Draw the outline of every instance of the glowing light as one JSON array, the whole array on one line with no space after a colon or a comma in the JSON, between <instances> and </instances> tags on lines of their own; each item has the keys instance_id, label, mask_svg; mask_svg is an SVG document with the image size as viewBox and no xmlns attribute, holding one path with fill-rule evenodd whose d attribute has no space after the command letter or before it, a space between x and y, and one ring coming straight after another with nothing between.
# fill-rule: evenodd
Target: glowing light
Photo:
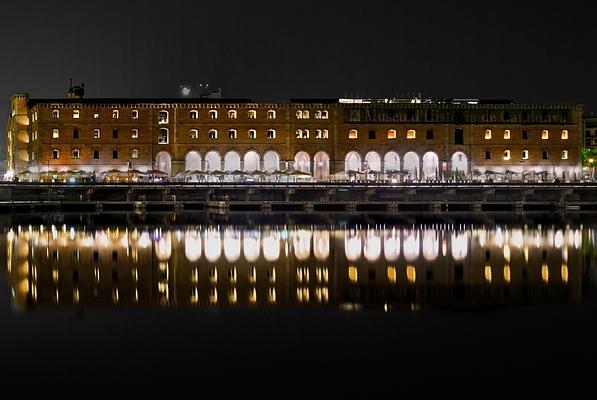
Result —
<instances>
[{"instance_id":1,"label":"glowing light","mask_svg":"<svg viewBox=\"0 0 597 400\"><path fill-rule=\"evenodd\" d=\"M229 229L225 229L224 234L223 247L224 245L224 255L227 261L232 263L237 261L240 257L241 251L241 245L240 232L237 230Z\"/></svg>"},{"instance_id":2,"label":"glowing light","mask_svg":"<svg viewBox=\"0 0 597 400\"><path fill-rule=\"evenodd\" d=\"M264 235L262 240L263 252L264 257L266 261L273 262L279 260L280 250L280 237L279 233L275 232L269 232Z\"/></svg>"},{"instance_id":3,"label":"glowing light","mask_svg":"<svg viewBox=\"0 0 597 400\"><path fill-rule=\"evenodd\" d=\"M172 251L172 238L170 232L165 232L158 240L156 246L156 255L159 260L167 260L170 258Z\"/></svg>"},{"instance_id":4,"label":"glowing light","mask_svg":"<svg viewBox=\"0 0 597 400\"><path fill-rule=\"evenodd\" d=\"M503 254L505 261L510 262L511 256L510 249L509 245L506 244L503 248Z\"/></svg>"},{"instance_id":5,"label":"glowing light","mask_svg":"<svg viewBox=\"0 0 597 400\"><path fill-rule=\"evenodd\" d=\"M560 248L561 248L564 242L564 236L562 230L557 230L554 237L554 246L559 249Z\"/></svg>"},{"instance_id":6,"label":"glowing light","mask_svg":"<svg viewBox=\"0 0 597 400\"><path fill-rule=\"evenodd\" d=\"M454 260L462 260L467 257L468 251L468 237L467 233L461 232L459 233L453 233L451 237L451 246L452 256Z\"/></svg>"},{"instance_id":7,"label":"glowing light","mask_svg":"<svg viewBox=\"0 0 597 400\"><path fill-rule=\"evenodd\" d=\"M398 233L394 228L390 231L386 230L384 232L384 255L386 260L390 262L396 261L398 259L400 252L400 238L398 237Z\"/></svg>"},{"instance_id":8,"label":"glowing light","mask_svg":"<svg viewBox=\"0 0 597 400\"><path fill-rule=\"evenodd\" d=\"M412 230L405 234L406 238L404 240L403 244L404 256L407 261L413 261L417 259L419 255L419 247L420 243L419 238L419 231Z\"/></svg>"},{"instance_id":9,"label":"glowing light","mask_svg":"<svg viewBox=\"0 0 597 400\"><path fill-rule=\"evenodd\" d=\"M501 227L497 227L495 231L494 239L494 243L496 246L501 248L502 247L504 243L504 239Z\"/></svg>"},{"instance_id":10,"label":"glowing light","mask_svg":"<svg viewBox=\"0 0 597 400\"><path fill-rule=\"evenodd\" d=\"M295 234L293 240L294 251L296 259L300 261L304 261L308 259L310 255L311 241L311 231L305 230L298 230Z\"/></svg>"},{"instance_id":11,"label":"glowing light","mask_svg":"<svg viewBox=\"0 0 597 400\"><path fill-rule=\"evenodd\" d=\"M216 262L219 258L221 254L221 247L220 232L214 229L208 229L206 233L205 242L205 255L206 259L210 262Z\"/></svg>"},{"instance_id":12,"label":"glowing light","mask_svg":"<svg viewBox=\"0 0 597 400\"><path fill-rule=\"evenodd\" d=\"M376 230L372 230L368 230L365 240L364 253L365 258L369 261L373 262L378 260L381 253L381 238Z\"/></svg>"},{"instance_id":13,"label":"glowing light","mask_svg":"<svg viewBox=\"0 0 597 400\"><path fill-rule=\"evenodd\" d=\"M361 254L361 240L358 231L352 230L345 232L345 255L348 261L356 261L360 258Z\"/></svg>"},{"instance_id":14,"label":"glowing light","mask_svg":"<svg viewBox=\"0 0 597 400\"><path fill-rule=\"evenodd\" d=\"M549 272L548 265L545 263L543 263L541 269L541 273L542 279L544 283L548 283L549 279Z\"/></svg>"},{"instance_id":15,"label":"glowing light","mask_svg":"<svg viewBox=\"0 0 597 400\"><path fill-rule=\"evenodd\" d=\"M243 241L243 250L245 259L249 262L255 262L259 258L260 252L260 236L258 231L245 231Z\"/></svg>"},{"instance_id":16,"label":"glowing light","mask_svg":"<svg viewBox=\"0 0 597 400\"><path fill-rule=\"evenodd\" d=\"M491 283L492 281L492 270L490 265L486 265L484 269L484 274L485 280L487 283Z\"/></svg>"},{"instance_id":17,"label":"glowing light","mask_svg":"<svg viewBox=\"0 0 597 400\"><path fill-rule=\"evenodd\" d=\"M394 267L387 267L387 273L388 281L391 283L396 283L397 279L397 275L396 268Z\"/></svg>"},{"instance_id":18,"label":"glowing light","mask_svg":"<svg viewBox=\"0 0 597 400\"><path fill-rule=\"evenodd\" d=\"M348 269L348 276L351 283L357 283L358 281L358 271L356 267L354 266L349 266Z\"/></svg>"},{"instance_id":19,"label":"glowing light","mask_svg":"<svg viewBox=\"0 0 597 400\"><path fill-rule=\"evenodd\" d=\"M317 230L313 232L314 255L317 260L324 261L329 257L329 246L330 235L329 231L325 230Z\"/></svg>"},{"instance_id":20,"label":"glowing light","mask_svg":"<svg viewBox=\"0 0 597 400\"><path fill-rule=\"evenodd\" d=\"M424 230L423 235L422 250L424 259L428 261L434 261L438 257L439 251L439 236L437 230Z\"/></svg>"},{"instance_id":21,"label":"glowing light","mask_svg":"<svg viewBox=\"0 0 597 400\"><path fill-rule=\"evenodd\" d=\"M137 241L137 246L144 249L149 247L151 245L151 241L148 232L143 232Z\"/></svg>"},{"instance_id":22,"label":"glowing light","mask_svg":"<svg viewBox=\"0 0 597 400\"><path fill-rule=\"evenodd\" d=\"M512 231L511 242L515 247L520 248L524 245L524 238L523 233L521 229L517 229Z\"/></svg>"},{"instance_id":23,"label":"glowing light","mask_svg":"<svg viewBox=\"0 0 597 400\"><path fill-rule=\"evenodd\" d=\"M201 252L202 248L199 232L195 231L186 231L185 234L185 255L188 261L192 262L196 262L201 256Z\"/></svg>"},{"instance_id":24,"label":"glowing light","mask_svg":"<svg viewBox=\"0 0 597 400\"><path fill-rule=\"evenodd\" d=\"M510 267L509 265L505 265L503 268L503 274L505 282L509 284L511 280L511 272Z\"/></svg>"},{"instance_id":25,"label":"glowing light","mask_svg":"<svg viewBox=\"0 0 597 400\"><path fill-rule=\"evenodd\" d=\"M409 283L414 284L416 281L416 270L414 266L412 265L407 265L406 269L407 279Z\"/></svg>"},{"instance_id":26,"label":"glowing light","mask_svg":"<svg viewBox=\"0 0 597 400\"><path fill-rule=\"evenodd\" d=\"M567 264L562 264L561 267L561 274L562 282L566 284L567 282L568 284L568 274L569 276L568 268Z\"/></svg>"}]
</instances>

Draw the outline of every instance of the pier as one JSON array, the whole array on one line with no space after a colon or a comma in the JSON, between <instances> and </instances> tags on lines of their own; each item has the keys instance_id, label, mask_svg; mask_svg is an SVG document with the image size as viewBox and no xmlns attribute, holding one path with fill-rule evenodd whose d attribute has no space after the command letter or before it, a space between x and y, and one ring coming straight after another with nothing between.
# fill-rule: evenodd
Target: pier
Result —
<instances>
[{"instance_id":1,"label":"pier","mask_svg":"<svg viewBox=\"0 0 597 400\"><path fill-rule=\"evenodd\" d=\"M190 184L185 183L153 184L50 184L4 183L0 185L0 213L40 212L140 212L196 210L224 213L231 212L297 212L306 213L329 212L416 212L509 211L513 212L563 210L570 211L597 211L597 183L569 183L556 184L550 183L417 183L399 184L377 183L230 183Z\"/></svg>"}]
</instances>

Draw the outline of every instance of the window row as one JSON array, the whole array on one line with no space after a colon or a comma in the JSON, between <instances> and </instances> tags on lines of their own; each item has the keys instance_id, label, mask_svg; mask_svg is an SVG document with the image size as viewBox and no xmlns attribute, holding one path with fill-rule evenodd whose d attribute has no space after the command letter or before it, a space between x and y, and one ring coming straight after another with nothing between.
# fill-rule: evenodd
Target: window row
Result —
<instances>
[{"instance_id":1,"label":"window row","mask_svg":"<svg viewBox=\"0 0 597 400\"><path fill-rule=\"evenodd\" d=\"M160 128L158 139L158 144L169 144L169 130L166 128ZM229 129L227 132L229 139L238 139L238 131L235 129ZM218 129L212 129L208 131L208 139L218 139ZM266 135L266 139L276 139L276 130L272 129L268 129ZM189 132L189 137L192 139L199 139L199 131L196 129L191 129ZM257 131L254 129L248 129L247 134L249 139L257 139Z\"/></svg>"},{"instance_id":2,"label":"window row","mask_svg":"<svg viewBox=\"0 0 597 400\"><path fill-rule=\"evenodd\" d=\"M52 128L52 139L60 139L60 130L57 128ZM80 139L80 132L78 128L74 128L72 131L72 139ZM93 139L101 139L101 130L97 128L93 130ZM139 130L134 127L131 131L131 138L135 139L139 137ZM115 128L112 131L112 139L119 139L119 130ZM33 140L37 139L37 132L34 132L35 136Z\"/></svg>"},{"instance_id":3,"label":"window row","mask_svg":"<svg viewBox=\"0 0 597 400\"><path fill-rule=\"evenodd\" d=\"M357 139L359 134L358 129L350 129L348 132L348 139ZM393 129L387 130L387 139L397 139L397 131ZM411 129L406 131L406 139L416 139L416 130ZM377 132L374 130L369 130L368 135L368 139L377 139ZM427 130L426 135L426 139L433 139L433 130Z\"/></svg>"},{"instance_id":4,"label":"window row","mask_svg":"<svg viewBox=\"0 0 597 400\"><path fill-rule=\"evenodd\" d=\"M484 138L487 140L491 140L493 135L492 129L487 129L484 133ZM565 129L561 131L560 136L561 140L567 140L569 137L569 131ZM549 130L545 129L541 131L541 140L545 140L549 139ZM503 138L507 140L511 139L511 130L505 129L503 132ZM528 138L528 131L523 129L522 134L522 139L527 140Z\"/></svg>"},{"instance_id":5,"label":"window row","mask_svg":"<svg viewBox=\"0 0 597 400\"><path fill-rule=\"evenodd\" d=\"M163 110L158 113L158 124L165 124L169 123L169 112L164 110ZM237 119L238 115L238 110L228 110L227 114L229 119ZM189 119L199 119L199 114L198 110L189 110ZM257 119L257 110L247 110L247 118L252 119ZM276 119L276 110L267 110L267 119ZM218 111L211 109L208 114L210 119L218 119Z\"/></svg>"},{"instance_id":6,"label":"window row","mask_svg":"<svg viewBox=\"0 0 597 400\"><path fill-rule=\"evenodd\" d=\"M314 118L317 119L328 119L329 117L329 112L326 110L316 110L314 113ZM297 110L295 115L297 119L309 119L310 115L309 110Z\"/></svg>"},{"instance_id":7,"label":"window row","mask_svg":"<svg viewBox=\"0 0 597 400\"><path fill-rule=\"evenodd\" d=\"M72 119L79 119L81 114L80 109L72 109ZM139 119L139 110L133 109L130 114L131 119ZM117 119L120 118L120 110L116 109L113 109L111 114L113 119ZM60 119L60 110L54 109L52 112L52 119ZM93 119L100 119L100 110L93 110Z\"/></svg>"},{"instance_id":8,"label":"window row","mask_svg":"<svg viewBox=\"0 0 597 400\"><path fill-rule=\"evenodd\" d=\"M329 131L326 129L316 129L314 132L314 138L319 139L328 139L329 135ZM308 139L310 136L310 130L308 129L297 129L295 135L297 139Z\"/></svg>"},{"instance_id":9,"label":"window row","mask_svg":"<svg viewBox=\"0 0 597 400\"><path fill-rule=\"evenodd\" d=\"M503 160L507 161L512 159L512 152L509 148L503 151ZM525 160L529 159L529 150L524 148L521 152L521 160ZM561 150L560 154L562 160L567 160L569 156L568 150ZM549 154L547 150L542 150L542 160L549 160ZM488 160L492 159L492 154L490 150L485 150L485 159Z\"/></svg>"},{"instance_id":10,"label":"window row","mask_svg":"<svg viewBox=\"0 0 597 400\"><path fill-rule=\"evenodd\" d=\"M71 149L71 159L80 159L81 153L81 149ZM135 159L139 158L139 149L132 149L130 154L130 158ZM100 159L100 149L93 149L91 153L93 159ZM55 148L52 151L52 159L60 159L60 150ZM112 159L119 159L119 149L112 149Z\"/></svg>"}]
</instances>

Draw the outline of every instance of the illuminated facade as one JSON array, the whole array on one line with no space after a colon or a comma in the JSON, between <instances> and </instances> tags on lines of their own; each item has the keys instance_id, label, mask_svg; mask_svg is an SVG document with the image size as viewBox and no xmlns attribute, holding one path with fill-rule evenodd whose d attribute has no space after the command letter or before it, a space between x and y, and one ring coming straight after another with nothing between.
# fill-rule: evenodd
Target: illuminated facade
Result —
<instances>
[{"instance_id":1,"label":"illuminated facade","mask_svg":"<svg viewBox=\"0 0 597 400\"><path fill-rule=\"evenodd\" d=\"M225 171L248 172L301 171L317 180L338 179L406 179L424 181L433 180L494 178L550 180L557 178L566 180L580 175L580 150L583 144L582 106L548 105L522 105L509 103L456 100L430 101L386 99L376 100L353 99L313 100L261 103L248 100L220 99L31 99L28 94L15 94L12 98L12 111L8 126L8 167L13 173L76 170L93 172L98 176L108 170L159 170L171 177L181 176L184 171L194 171L193 180L212 179Z\"/></svg>"},{"instance_id":2,"label":"illuminated facade","mask_svg":"<svg viewBox=\"0 0 597 400\"><path fill-rule=\"evenodd\" d=\"M372 227L367 229L312 229L276 227L239 228L234 226L189 226L179 229L130 229L119 227L93 230L51 225L18 227L0 235L15 308L20 310L40 307L105 305L175 307L243 306L310 305L358 309L364 307L418 307L449 305L519 304L550 299L557 302L579 302L582 296L583 276L589 270L584 265L583 248L592 248L593 231L588 229L528 228L459 229L449 226Z\"/></svg>"}]
</instances>

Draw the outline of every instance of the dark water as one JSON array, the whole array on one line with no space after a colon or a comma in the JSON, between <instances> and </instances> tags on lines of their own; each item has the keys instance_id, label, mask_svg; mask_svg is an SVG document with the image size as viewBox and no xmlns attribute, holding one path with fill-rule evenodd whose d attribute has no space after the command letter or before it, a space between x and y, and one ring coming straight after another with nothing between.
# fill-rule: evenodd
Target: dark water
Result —
<instances>
[{"instance_id":1,"label":"dark water","mask_svg":"<svg viewBox=\"0 0 597 400\"><path fill-rule=\"evenodd\" d=\"M34 376L38 382L112 382L132 387L139 377L160 385L166 381L184 390L201 377L228 379L314 376L354 378L371 374L411 384L430 378L471 379L481 382L497 379L521 380L532 373L554 381L591 374L583 363L593 363L597 344L594 323L597 313L595 247L597 225L590 216L470 216L444 218L429 216L300 216L262 217L242 215L219 220L204 215L96 216L45 215L7 217L0 238L0 254L5 272L0 287L1 356L13 380Z\"/></svg>"}]
</instances>

